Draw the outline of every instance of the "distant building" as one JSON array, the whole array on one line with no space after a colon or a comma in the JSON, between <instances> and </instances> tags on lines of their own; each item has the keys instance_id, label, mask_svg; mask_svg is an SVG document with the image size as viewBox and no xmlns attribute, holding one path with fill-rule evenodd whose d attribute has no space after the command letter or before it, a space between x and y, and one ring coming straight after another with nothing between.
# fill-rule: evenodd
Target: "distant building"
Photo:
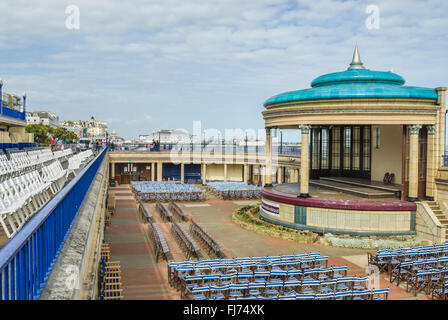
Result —
<instances>
[{"instance_id":1,"label":"distant building","mask_svg":"<svg viewBox=\"0 0 448 320\"><path fill-rule=\"evenodd\" d=\"M192 135L189 134L188 131L180 129L166 129L164 130L160 130L152 133L148 135L140 135L139 138L140 142L147 143L151 143L153 140L158 141L162 144L174 144L191 143L192 139Z\"/></svg>"},{"instance_id":2,"label":"distant building","mask_svg":"<svg viewBox=\"0 0 448 320\"><path fill-rule=\"evenodd\" d=\"M6 150L8 148L23 148L32 146L34 140L33 135L25 131L26 123L25 119L26 107L26 94L19 96L14 94L10 94L3 91L3 86L4 82L0 78L0 149Z\"/></svg>"},{"instance_id":3,"label":"distant building","mask_svg":"<svg viewBox=\"0 0 448 320\"><path fill-rule=\"evenodd\" d=\"M84 121L86 120L82 120L76 121L70 120L61 122L62 127L77 134L80 137L90 137L92 138L98 136L106 136L107 126L107 122L105 121L97 120L93 117L91 117L90 120Z\"/></svg>"},{"instance_id":4,"label":"distant building","mask_svg":"<svg viewBox=\"0 0 448 320\"><path fill-rule=\"evenodd\" d=\"M48 125L54 128L60 127L59 116L52 112L48 111L35 111L33 112L26 112L26 121L27 125L32 124L41 124Z\"/></svg>"}]
</instances>

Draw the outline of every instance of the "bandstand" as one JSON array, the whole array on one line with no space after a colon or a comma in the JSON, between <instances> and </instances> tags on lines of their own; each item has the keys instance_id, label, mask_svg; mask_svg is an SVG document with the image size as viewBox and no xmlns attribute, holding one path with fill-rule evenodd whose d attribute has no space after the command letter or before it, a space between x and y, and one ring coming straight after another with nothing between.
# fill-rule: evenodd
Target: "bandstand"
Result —
<instances>
[{"instance_id":1,"label":"bandstand","mask_svg":"<svg viewBox=\"0 0 448 320\"><path fill-rule=\"evenodd\" d=\"M366 69L362 63L356 46L352 61L346 71L322 75L312 81L311 88L283 93L274 96L265 101L263 114L266 130L266 171L261 216L268 221L299 229L305 229L322 233L326 232L362 235L406 235L415 234L415 222L416 200L434 200L436 171L440 165L445 144L445 87L432 89L405 85L403 77L392 72L377 71ZM301 130L300 174L298 183L286 185L272 185L272 174L276 168L272 161L271 128Z\"/></svg>"}]
</instances>

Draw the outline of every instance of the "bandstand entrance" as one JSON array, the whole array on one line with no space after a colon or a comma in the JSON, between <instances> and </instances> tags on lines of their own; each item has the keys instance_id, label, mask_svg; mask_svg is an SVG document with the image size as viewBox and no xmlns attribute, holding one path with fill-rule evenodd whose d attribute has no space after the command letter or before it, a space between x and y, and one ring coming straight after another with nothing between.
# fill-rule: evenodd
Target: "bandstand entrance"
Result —
<instances>
[{"instance_id":1,"label":"bandstand entrance","mask_svg":"<svg viewBox=\"0 0 448 320\"><path fill-rule=\"evenodd\" d=\"M310 131L310 176L312 180L321 177L337 176L338 177L349 177L370 179L371 175L371 126L337 126L313 126Z\"/></svg>"}]
</instances>

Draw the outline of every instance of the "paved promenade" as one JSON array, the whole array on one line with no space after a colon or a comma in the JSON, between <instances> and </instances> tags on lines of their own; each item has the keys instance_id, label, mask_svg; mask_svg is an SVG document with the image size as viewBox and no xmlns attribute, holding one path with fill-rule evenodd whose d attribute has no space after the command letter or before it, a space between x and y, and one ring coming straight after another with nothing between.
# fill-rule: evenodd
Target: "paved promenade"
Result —
<instances>
[{"instance_id":1,"label":"paved promenade","mask_svg":"<svg viewBox=\"0 0 448 320\"><path fill-rule=\"evenodd\" d=\"M148 224L143 222L139 216L137 204L129 185L123 185L110 189L110 195L114 194L116 201L116 213L113 217L111 225L106 229L105 241L111 244L112 261L120 261L122 272L122 282L124 299L179 299L181 295L169 286L167 280L167 264L162 258L156 263L151 244L147 235ZM209 231L212 236L224 246L226 256L231 258L236 257L290 254L317 252L329 256L329 265L349 265L349 275L364 275L367 264L367 250L338 248L314 244L301 244L293 241L277 239L261 235L242 229L231 221L231 214L240 207L248 204L253 201L226 201L218 199L211 199L204 202L189 202L179 203L188 215ZM175 261L187 260L170 233L170 223L162 222L153 203L146 203L166 238ZM431 298L421 294L416 297L401 288L391 284L385 279L386 275L381 275L381 287L390 287L389 299L426 299ZM183 222L184 227L188 230L189 222ZM203 251L203 258L208 258L207 254Z\"/></svg>"}]
</instances>

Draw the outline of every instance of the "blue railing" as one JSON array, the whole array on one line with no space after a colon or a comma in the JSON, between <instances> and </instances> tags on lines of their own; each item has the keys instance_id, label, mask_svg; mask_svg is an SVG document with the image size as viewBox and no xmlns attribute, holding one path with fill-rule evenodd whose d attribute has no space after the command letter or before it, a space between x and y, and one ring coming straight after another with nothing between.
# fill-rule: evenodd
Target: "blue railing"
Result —
<instances>
[{"instance_id":1,"label":"blue railing","mask_svg":"<svg viewBox=\"0 0 448 320\"><path fill-rule=\"evenodd\" d=\"M103 149L99 155L93 160L39 212L0 250L0 300L34 300L38 299L44 287L56 260L89 189L108 150Z\"/></svg>"},{"instance_id":2,"label":"blue railing","mask_svg":"<svg viewBox=\"0 0 448 320\"><path fill-rule=\"evenodd\" d=\"M2 106L4 107L0 107L0 114L13 118L21 120L25 120L25 112L21 112L17 110L11 109L8 107Z\"/></svg>"}]
</instances>

